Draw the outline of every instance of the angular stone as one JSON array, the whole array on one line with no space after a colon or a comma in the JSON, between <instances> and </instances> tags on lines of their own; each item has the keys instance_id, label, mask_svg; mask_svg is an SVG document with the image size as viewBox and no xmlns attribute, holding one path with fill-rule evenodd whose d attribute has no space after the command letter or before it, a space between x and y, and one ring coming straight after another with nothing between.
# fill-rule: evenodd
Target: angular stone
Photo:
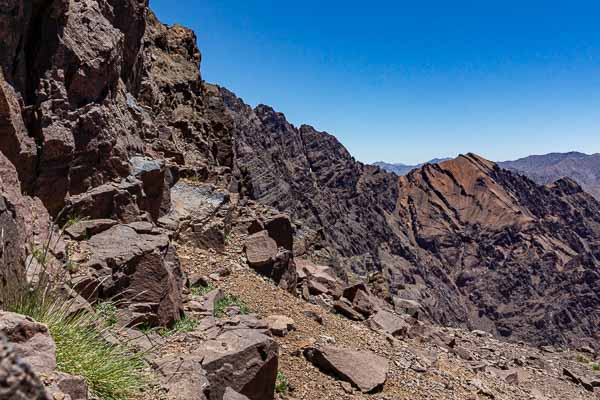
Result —
<instances>
[{"instance_id":1,"label":"angular stone","mask_svg":"<svg viewBox=\"0 0 600 400\"><path fill-rule=\"evenodd\" d=\"M343 297L347 299L351 302L353 302L357 293L361 291L370 294L370 291L368 287L364 282L361 282L354 285L347 287L343 290Z\"/></svg>"},{"instance_id":2,"label":"angular stone","mask_svg":"<svg viewBox=\"0 0 600 400\"><path fill-rule=\"evenodd\" d=\"M93 220L86 220L78 222L73 225L66 228L65 231L70 237L76 240L81 240L85 239L109 229L117 224L117 221L110 219L97 219Z\"/></svg>"},{"instance_id":3,"label":"angular stone","mask_svg":"<svg viewBox=\"0 0 600 400\"><path fill-rule=\"evenodd\" d=\"M354 310L352 307L345 302L341 300L334 301L334 309L340 314L352 320L356 321L360 321L364 320L363 315Z\"/></svg>"},{"instance_id":4,"label":"angular stone","mask_svg":"<svg viewBox=\"0 0 600 400\"><path fill-rule=\"evenodd\" d=\"M270 238L267 231L261 231L246 238L244 247L249 265L254 268L263 267L273 262L278 253L278 247L276 241Z\"/></svg>"},{"instance_id":5,"label":"angular stone","mask_svg":"<svg viewBox=\"0 0 600 400\"><path fill-rule=\"evenodd\" d=\"M204 342L198 352L204 356L202 364L210 384L206 390L208 400L222 400L226 387L229 387L252 400L272 400L278 367L278 345L270 338L252 329L238 329L225 332L215 339Z\"/></svg>"},{"instance_id":6,"label":"angular stone","mask_svg":"<svg viewBox=\"0 0 600 400\"><path fill-rule=\"evenodd\" d=\"M402 299L403 298L393 297L394 307L396 312L409 315L414 318L418 318L419 312L421 311L421 307L420 303L412 300Z\"/></svg>"},{"instance_id":7,"label":"angular stone","mask_svg":"<svg viewBox=\"0 0 600 400\"><path fill-rule=\"evenodd\" d=\"M365 316L369 316L373 314L378 308L375 300L373 296L362 290L358 290L355 295L352 306L356 310Z\"/></svg>"},{"instance_id":8,"label":"angular stone","mask_svg":"<svg viewBox=\"0 0 600 400\"><path fill-rule=\"evenodd\" d=\"M277 244L277 246L285 248L286 250L293 251L293 235L294 231L290 220L288 216L281 214L283 215L278 215L268 220L264 225L270 237L274 239Z\"/></svg>"},{"instance_id":9,"label":"angular stone","mask_svg":"<svg viewBox=\"0 0 600 400\"><path fill-rule=\"evenodd\" d=\"M272 315L265 318L269 329L273 335L282 337L287 335L291 331L295 329L295 323L293 319L286 316L280 315Z\"/></svg>"},{"instance_id":10,"label":"angular stone","mask_svg":"<svg viewBox=\"0 0 600 400\"><path fill-rule=\"evenodd\" d=\"M56 346L48 331L48 328L44 325L36 322L30 318L15 313L0 311L0 334L3 334L14 347L16 354L31 366L36 374L47 374L53 372L56 367Z\"/></svg>"},{"instance_id":11,"label":"angular stone","mask_svg":"<svg viewBox=\"0 0 600 400\"><path fill-rule=\"evenodd\" d=\"M328 346L306 348L304 352L305 357L324 372L333 374L341 379L351 383L364 393L371 393L382 389L386 381L389 368L388 361L384 358L378 356L372 352L364 351L355 351Z\"/></svg>"},{"instance_id":12,"label":"angular stone","mask_svg":"<svg viewBox=\"0 0 600 400\"><path fill-rule=\"evenodd\" d=\"M396 337L405 337L411 327L411 325L395 314L388 311L380 310L372 316L367 322L371 328L377 331L381 331Z\"/></svg>"},{"instance_id":13,"label":"angular stone","mask_svg":"<svg viewBox=\"0 0 600 400\"><path fill-rule=\"evenodd\" d=\"M191 354L193 355L170 356L156 361L157 370L160 375L160 379L163 384L169 391L169 399L178 400L207 400L204 392L209 383L206 377L206 373L202 367L202 356Z\"/></svg>"},{"instance_id":14,"label":"angular stone","mask_svg":"<svg viewBox=\"0 0 600 400\"><path fill-rule=\"evenodd\" d=\"M85 248L93 255L94 259L106 264L112 271L112 286L103 288L102 296L109 298L117 295L123 300L118 303L123 307L137 303L155 304L152 311L160 325L168 325L179 318L183 309L182 304L182 285L183 279L179 263L167 236L162 234L139 234L131 227L124 225L118 225L93 237L85 243Z\"/></svg>"}]
</instances>

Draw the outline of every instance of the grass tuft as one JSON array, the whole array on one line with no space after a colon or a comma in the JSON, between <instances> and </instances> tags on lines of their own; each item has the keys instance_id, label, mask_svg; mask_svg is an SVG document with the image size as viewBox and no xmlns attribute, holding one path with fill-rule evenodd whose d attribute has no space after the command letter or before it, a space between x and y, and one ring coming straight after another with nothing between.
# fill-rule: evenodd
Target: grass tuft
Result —
<instances>
[{"instance_id":1,"label":"grass tuft","mask_svg":"<svg viewBox=\"0 0 600 400\"><path fill-rule=\"evenodd\" d=\"M216 302L214 314L218 318L225 316L225 311L228 307L233 306L237 306L240 310L241 314L247 315L251 312L250 308L245 304L243 300L236 296L227 294L220 300Z\"/></svg>"},{"instance_id":2,"label":"grass tuft","mask_svg":"<svg viewBox=\"0 0 600 400\"><path fill-rule=\"evenodd\" d=\"M592 365L592 369L595 371L600 371L600 364L596 363L595 363L593 364Z\"/></svg>"}]
</instances>

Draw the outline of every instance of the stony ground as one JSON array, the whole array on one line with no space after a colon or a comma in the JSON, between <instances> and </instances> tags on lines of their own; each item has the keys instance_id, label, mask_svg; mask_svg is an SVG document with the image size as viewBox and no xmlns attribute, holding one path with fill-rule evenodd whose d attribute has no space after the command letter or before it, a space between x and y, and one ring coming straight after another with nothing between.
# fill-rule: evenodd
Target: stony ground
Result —
<instances>
[{"instance_id":1,"label":"stony ground","mask_svg":"<svg viewBox=\"0 0 600 400\"><path fill-rule=\"evenodd\" d=\"M592 356L584 354L535 349L521 344L509 344L497 341L479 332L474 333L446 328L430 328L439 331L438 336L457 342L456 351L449 351L446 347L422 338L399 340L390 338L371 330L363 322L354 322L329 312L325 308L302 300L275 286L246 266L242 245L243 235L235 233L229 237L225 252L218 253L213 249L204 250L188 245L178 245L178 255L187 274L199 273L211 277L211 284L242 299L259 318L273 315L287 315L295 321L296 330L283 338L277 338L280 345L280 369L287 379L291 389L285 397L297 399L487 399L577 399L600 399L600 388L593 394L563 376L563 368L567 368L578 376L584 376L589 380L600 380L600 372L593 371L591 364ZM390 374L382 392L370 395L360 394L347 385L319 371L302 356L302 349L316 342L334 344L348 349L370 350L390 360ZM185 351L185 336L167 338L166 351ZM316 322L309 314L318 314L323 318L323 324ZM215 273L226 268L232 273L223 277Z\"/></svg>"}]
</instances>

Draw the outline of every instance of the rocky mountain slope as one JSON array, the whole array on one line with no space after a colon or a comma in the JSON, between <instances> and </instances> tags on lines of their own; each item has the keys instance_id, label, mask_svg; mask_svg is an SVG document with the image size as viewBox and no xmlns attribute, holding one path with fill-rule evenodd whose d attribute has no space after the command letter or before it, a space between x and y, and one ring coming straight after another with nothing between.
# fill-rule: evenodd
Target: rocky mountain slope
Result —
<instances>
[{"instance_id":1,"label":"rocky mountain slope","mask_svg":"<svg viewBox=\"0 0 600 400\"><path fill-rule=\"evenodd\" d=\"M225 88L203 82L198 69L201 56L192 30L160 23L143 0L8 0L0 8L0 310L11 301L4 296L17 282L25 287L56 278L62 294L77 305L77 312L91 311L99 303L116 299L115 322L121 330L110 334L106 341L124 340L147 353L146 362L156 385L143 394L144 399L245 399L273 399L282 347L293 345L294 359L281 362L288 373L306 372L326 386L328 374L344 382L339 390L369 398L372 391L427 399L420 377L433 363L437 372L426 379L444 399L497 393L510 400L512 389L502 374L478 379L475 362L492 355L472 355L455 349L458 341L473 348L491 343L493 354L504 346L481 333L445 330L431 323L482 330L511 341L583 347L592 361L598 348L600 264L600 204L568 178L544 187L471 154L435 165L427 165L403 177L357 162L333 136L306 125L297 128L269 106L250 107ZM1 311L0 332L8 337L5 360L31 366L0 375L0 396L30 389L17 385L38 373L55 398L87 399L86 380L60 372L48 329L28 318ZM551 367L535 371L544 377L522 392L532 396L549 381L555 386L571 375L558 393L577 399L595 390L587 363L572 363L573 353L564 352ZM273 338L291 329L286 319L260 308L284 298L280 312L306 320L287 308L297 304L309 311L336 312L332 329L303 344ZM369 339L353 347L351 339L329 339L349 329L367 334ZM531 366L515 359L518 349L512 346L499 370ZM254 301L258 315L248 315L245 306L222 289ZM36 365L36 345L42 339L48 349L44 365ZM299 398L315 398L320 389L309 382ZM186 334L169 336L181 323L191 324ZM456 371L442 353L464 361ZM248 293L243 282L261 280ZM407 391L401 384L406 376L415 388ZM540 358L539 351L526 346L526 353ZM367 361L372 368L361 368L356 359Z\"/></svg>"},{"instance_id":2,"label":"rocky mountain slope","mask_svg":"<svg viewBox=\"0 0 600 400\"><path fill-rule=\"evenodd\" d=\"M422 167L427 164L437 164L441 162L450 160L450 158L436 158L424 163L413 165L408 165L400 163L387 163L382 161L372 164L390 172L394 173L400 176L406 175L415 169Z\"/></svg>"},{"instance_id":3,"label":"rocky mountain slope","mask_svg":"<svg viewBox=\"0 0 600 400\"><path fill-rule=\"evenodd\" d=\"M549 184L563 177L568 177L579 183L583 189L595 197L600 200L600 154L595 154L589 155L577 152L571 152L569 153L552 153L544 155L536 155L527 157L513 161L508 161L497 163L502 167L527 176L531 179L540 184Z\"/></svg>"}]
</instances>

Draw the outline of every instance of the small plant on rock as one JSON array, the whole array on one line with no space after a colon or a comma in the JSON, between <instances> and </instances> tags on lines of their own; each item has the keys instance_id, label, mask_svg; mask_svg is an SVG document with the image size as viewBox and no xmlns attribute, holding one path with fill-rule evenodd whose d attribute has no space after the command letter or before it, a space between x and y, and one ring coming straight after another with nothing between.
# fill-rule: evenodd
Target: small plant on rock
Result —
<instances>
[{"instance_id":1,"label":"small plant on rock","mask_svg":"<svg viewBox=\"0 0 600 400\"><path fill-rule=\"evenodd\" d=\"M79 223L88 219L89 218L84 218L78 215L72 215L67 219L62 228L63 228L63 230L75 225Z\"/></svg>"},{"instance_id":2,"label":"small plant on rock","mask_svg":"<svg viewBox=\"0 0 600 400\"><path fill-rule=\"evenodd\" d=\"M223 298L216 302L215 307L214 313L217 318L221 318L221 317L225 316L225 312L228 307L234 306L239 308L241 314L247 315L251 312L250 308L245 304L243 300L236 296L227 294Z\"/></svg>"},{"instance_id":3,"label":"small plant on rock","mask_svg":"<svg viewBox=\"0 0 600 400\"><path fill-rule=\"evenodd\" d=\"M114 326L118 321L117 314L118 310L115 304L111 302L101 302L96 307L96 311L98 315L104 322L105 326L110 327Z\"/></svg>"},{"instance_id":4,"label":"small plant on rock","mask_svg":"<svg viewBox=\"0 0 600 400\"><path fill-rule=\"evenodd\" d=\"M46 249L42 248L38 246L34 245L31 249L31 254L34 259L41 265L44 266L47 262L47 257L48 257Z\"/></svg>"},{"instance_id":5,"label":"small plant on rock","mask_svg":"<svg viewBox=\"0 0 600 400\"><path fill-rule=\"evenodd\" d=\"M277 373L277 376L275 389L276 393L285 396L289 391L289 383L286 376L285 376L283 372L279 370Z\"/></svg>"},{"instance_id":6,"label":"small plant on rock","mask_svg":"<svg viewBox=\"0 0 600 400\"><path fill-rule=\"evenodd\" d=\"M600 371L600 364L596 363L593 363L592 365L592 369L595 371Z\"/></svg>"},{"instance_id":7,"label":"small plant on rock","mask_svg":"<svg viewBox=\"0 0 600 400\"><path fill-rule=\"evenodd\" d=\"M209 284L210 285L204 286L194 287L190 289L191 296L195 296L200 297L204 296L215 289L215 287Z\"/></svg>"},{"instance_id":8,"label":"small plant on rock","mask_svg":"<svg viewBox=\"0 0 600 400\"><path fill-rule=\"evenodd\" d=\"M180 332L187 333L191 332L198 326L199 322L195 319L185 316L183 318L177 321L169 328L162 328L158 330L158 334L165 337L170 336L176 333Z\"/></svg>"}]
</instances>

